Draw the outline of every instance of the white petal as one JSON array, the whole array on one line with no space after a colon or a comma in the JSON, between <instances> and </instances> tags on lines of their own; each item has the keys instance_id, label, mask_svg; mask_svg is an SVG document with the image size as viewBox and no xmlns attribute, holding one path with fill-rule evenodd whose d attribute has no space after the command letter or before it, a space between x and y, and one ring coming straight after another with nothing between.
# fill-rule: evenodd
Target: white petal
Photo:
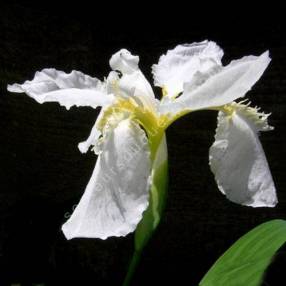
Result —
<instances>
[{"instance_id":1,"label":"white petal","mask_svg":"<svg viewBox=\"0 0 286 286\"><path fill-rule=\"evenodd\" d=\"M104 115L105 110L103 107L100 111L99 115L97 117L94 125L92 129L88 138L84 141L79 143L78 146L79 149L81 153L86 153L90 147L91 146L93 146L93 152L94 150L95 154L99 154L102 150L102 142L100 138L102 134L102 133L97 127L98 124Z\"/></svg>"},{"instance_id":2,"label":"white petal","mask_svg":"<svg viewBox=\"0 0 286 286\"><path fill-rule=\"evenodd\" d=\"M114 71L111 71L105 81L106 85L106 89L108 94L116 94L118 92L117 88L119 79L120 79L118 72Z\"/></svg>"},{"instance_id":3,"label":"white petal","mask_svg":"<svg viewBox=\"0 0 286 286\"><path fill-rule=\"evenodd\" d=\"M118 95L126 98L131 97L136 101L138 105L142 106L142 108L147 107L155 112L157 111L157 106L159 102L155 97L152 89L149 83L145 77L140 70L136 71L131 74L124 74L118 82Z\"/></svg>"},{"instance_id":4,"label":"white petal","mask_svg":"<svg viewBox=\"0 0 286 286\"><path fill-rule=\"evenodd\" d=\"M251 56L245 57L239 60L232 61L229 65L222 68L221 71L207 78L205 82L197 86L192 82L185 84L183 94L178 98L161 106L161 113L177 113L183 110L195 110L220 106L227 104L238 98L245 96L246 92L250 90L255 83L262 75L270 61L268 50L259 57Z\"/></svg>"},{"instance_id":5,"label":"white petal","mask_svg":"<svg viewBox=\"0 0 286 286\"><path fill-rule=\"evenodd\" d=\"M217 66L221 66L221 59L223 55L223 50L214 42L206 40L202 42L176 46L174 49L168 51L167 54L161 56L157 65L153 65L152 70L154 78L154 84L165 89L168 97L174 97L183 91L183 84L192 80L193 76L198 72L203 73L207 72Z\"/></svg>"},{"instance_id":6,"label":"white petal","mask_svg":"<svg viewBox=\"0 0 286 286\"><path fill-rule=\"evenodd\" d=\"M57 102L68 109L72 106L90 106L94 108L98 106L103 106L111 103L112 99L112 96L106 94L104 85L97 79L86 75L78 71L73 71L69 74L53 69L45 69L36 73L34 79L31 81L27 81L22 84L18 84L8 85L8 90L12 92L17 92L21 93L24 92L35 100L40 103L49 102Z\"/></svg>"},{"instance_id":7,"label":"white petal","mask_svg":"<svg viewBox=\"0 0 286 286\"><path fill-rule=\"evenodd\" d=\"M116 93L116 89L119 85L119 93L123 93L120 95L128 96L133 95L135 91L138 93L154 98L154 94L152 88L150 84L145 77L138 67L139 61L139 57L133 55L125 49L123 49L113 55L110 60L110 65L112 69L120 71L123 75L121 79L117 77L117 82L116 80L116 76L112 72L109 76L107 80L115 83L114 85L113 92ZM116 86L116 82L119 84Z\"/></svg>"},{"instance_id":8,"label":"white petal","mask_svg":"<svg viewBox=\"0 0 286 286\"><path fill-rule=\"evenodd\" d=\"M133 231L141 219L144 211L148 205L151 166L148 142L144 131L138 126L128 120L124 120L113 130L104 146L103 152L99 156L93 173L79 204L71 217L63 226L63 232L68 239L76 237L85 237L106 239L111 236L124 236Z\"/></svg>"},{"instance_id":9,"label":"white petal","mask_svg":"<svg viewBox=\"0 0 286 286\"><path fill-rule=\"evenodd\" d=\"M220 190L232 201L240 204L255 207L262 207L264 206L271 207L275 206L277 202L276 191L264 152L258 137L258 129L254 122L251 121L251 117L247 117L239 111L230 116L220 112L218 118L218 127L216 131L215 141L210 149L210 166Z\"/></svg>"},{"instance_id":10,"label":"white petal","mask_svg":"<svg viewBox=\"0 0 286 286\"><path fill-rule=\"evenodd\" d=\"M152 88L150 84L140 70L136 71L131 74L127 74L123 75L121 79L119 81L119 86L120 90L124 95L128 96L136 94L153 98L155 97Z\"/></svg>"},{"instance_id":11,"label":"white petal","mask_svg":"<svg viewBox=\"0 0 286 286\"><path fill-rule=\"evenodd\" d=\"M123 73L124 75L124 73L128 74L138 70L139 56L135 56L131 54L128 50L124 49L122 49L113 55L112 56L109 63L110 63L110 65L113 70L117 70Z\"/></svg>"},{"instance_id":12,"label":"white petal","mask_svg":"<svg viewBox=\"0 0 286 286\"><path fill-rule=\"evenodd\" d=\"M128 50L122 49L111 57L110 61L110 65L114 70L118 70L123 73L121 78L117 76L113 73L110 74L107 80L108 82L108 87L116 96L128 98L129 97L133 97L138 103L142 102L142 105L148 105L152 109L156 108L157 102L154 93L150 84L141 71L138 67L139 60L139 56L133 56Z\"/></svg>"},{"instance_id":13,"label":"white petal","mask_svg":"<svg viewBox=\"0 0 286 286\"><path fill-rule=\"evenodd\" d=\"M81 153L86 153L90 147L91 145L95 145L97 141L102 134L101 133L97 128L97 122L95 122L95 123L88 138L84 141L78 144L78 147Z\"/></svg>"}]
</instances>

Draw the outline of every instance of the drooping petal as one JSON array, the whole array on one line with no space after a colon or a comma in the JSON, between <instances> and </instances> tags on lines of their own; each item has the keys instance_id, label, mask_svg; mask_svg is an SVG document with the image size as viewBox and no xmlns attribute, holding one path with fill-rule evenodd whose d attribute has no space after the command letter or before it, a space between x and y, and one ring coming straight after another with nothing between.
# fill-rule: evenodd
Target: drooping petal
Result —
<instances>
[{"instance_id":1,"label":"drooping petal","mask_svg":"<svg viewBox=\"0 0 286 286\"><path fill-rule=\"evenodd\" d=\"M70 219L63 226L63 232L68 239L76 237L85 237L106 239L111 236L124 236L133 231L134 231L148 205L151 167L149 147L145 132L137 125L128 120L124 120L112 131L104 145L102 153L99 156L94 171L83 195L78 205Z\"/></svg>"},{"instance_id":2,"label":"drooping petal","mask_svg":"<svg viewBox=\"0 0 286 286\"><path fill-rule=\"evenodd\" d=\"M215 42L204 40L206 41L201 42L177 46L160 57L158 64L152 66L152 70L154 78L154 85L164 88L167 97L172 98L182 92L184 83L191 81L194 75L199 72L203 74L221 65L221 59L223 55L223 51Z\"/></svg>"},{"instance_id":3,"label":"drooping petal","mask_svg":"<svg viewBox=\"0 0 286 286\"><path fill-rule=\"evenodd\" d=\"M194 80L185 84L183 93L179 98L161 105L161 113L170 113L175 114L184 110L195 110L208 108L225 105L245 95L262 75L264 71L267 67L270 61L269 55L268 51L257 57L253 56L243 57L242 59L233 61L228 65L224 67L218 72L213 75L208 76L202 83L197 78L194 85Z\"/></svg>"},{"instance_id":4,"label":"drooping petal","mask_svg":"<svg viewBox=\"0 0 286 286\"><path fill-rule=\"evenodd\" d=\"M218 120L218 126L216 132L215 141L210 149L210 167L215 176L218 186L222 193L226 195L231 201L244 205L255 207L274 207L277 202L276 191L264 152L258 137L259 130L271 130L267 123L267 116L260 114L256 115L252 112L248 112L245 108L241 108L231 115L227 115L219 111Z\"/></svg>"},{"instance_id":5,"label":"drooping petal","mask_svg":"<svg viewBox=\"0 0 286 286\"><path fill-rule=\"evenodd\" d=\"M110 104L113 98L112 95L107 95L106 93L104 84L99 80L86 75L78 71L73 71L69 74L55 69L45 69L39 72L36 72L34 79L30 81L27 81L22 84L18 84L8 85L8 90L12 92L22 93L23 92L35 99L38 103L51 102L57 102L68 109L72 106L89 106L95 108L98 106L104 106Z\"/></svg>"}]
</instances>

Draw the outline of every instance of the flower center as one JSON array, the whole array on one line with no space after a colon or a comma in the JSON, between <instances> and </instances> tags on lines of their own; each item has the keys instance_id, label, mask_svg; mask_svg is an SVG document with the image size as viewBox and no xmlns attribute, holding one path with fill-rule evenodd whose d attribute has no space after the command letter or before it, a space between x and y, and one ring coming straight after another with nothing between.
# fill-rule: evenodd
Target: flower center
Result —
<instances>
[{"instance_id":1,"label":"flower center","mask_svg":"<svg viewBox=\"0 0 286 286\"><path fill-rule=\"evenodd\" d=\"M97 125L98 130L100 130L103 134L106 130L115 128L118 124L121 121L128 118L134 122L138 123L145 131L147 135L151 151L151 155L156 152L158 146L161 140L165 130L169 124L170 119L165 115L159 115L154 108L145 102L144 98L134 97L131 96L127 98L119 97L115 102L115 103L103 110L103 114Z\"/></svg>"}]
</instances>

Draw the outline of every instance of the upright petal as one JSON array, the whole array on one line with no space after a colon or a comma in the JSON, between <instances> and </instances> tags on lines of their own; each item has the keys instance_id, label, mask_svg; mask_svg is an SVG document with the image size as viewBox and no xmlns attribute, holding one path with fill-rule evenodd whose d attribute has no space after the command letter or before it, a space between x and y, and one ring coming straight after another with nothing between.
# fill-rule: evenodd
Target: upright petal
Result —
<instances>
[{"instance_id":1,"label":"upright petal","mask_svg":"<svg viewBox=\"0 0 286 286\"><path fill-rule=\"evenodd\" d=\"M121 78L118 83L119 83L118 87L119 87L121 93L126 96L134 95L145 96L151 98L155 98L152 88L150 84L144 76L140 70L136 71L131 74L124 74Z\"/></svg>"},{"instance_id":2,"label":"upright petal","mask_svg":"<svg viewBox=\"0 0 286 286\"><path fill-rule=\"evenodd\" d=\"M154 85L164 88L167 96L171 98L182 92L184 83L191 81L194 75L199 72L201 73L205 73L221 65L221 59L223 55L223 50L214 42L206 40L202 42L182 45L177 46L173 49L168 51L167 54L161 56L157 65L153 65L152 70L154 78Z\"/></svg>"},{"instance_id":3,"label":"upright petal","mask_svg":"<svg viewBox=\"0 0 286 286\"><path fill-rule=\"evenodd\" d=\"M110 60L110 65L113 70L117 70L123 73L123 74L126 73L127 74L132 73L137 70L138 70L139 56L135 56L131 54L128 50L124 49L122 49L113 55L112 56Z\"/></svg>"},{"instance_id":4,"label":"upright petal","mask_svg":"<svg viewBox=\"0 0 286 286\"><path fill-rule=\"evenodd\" d=\"M255 114L255 110L247 107L240 106L232 115L227 115L219 111L218 120L218 126L216 132L215 141L210 149L210 167L215 176L219 189L232 201L240 204L255 207L271 207L275 206L277 202L276 191L264 152L258 137L259 130L271 130L271 128L267 123L267 116L263 114Z\"/></svg>"},{"instance_id":5,"label":"upright petal","mask_svg":"<svg viewBox=\"0 0 286 286\"><path fill-rule=\"evenodd\" d=\"M39 72L36 72L34 79L30 81L27 81L22 84L18 84L8 85L8 90L12 92L17 92L21 93L24 92L31 97L35 99L38 103L51 102L57 102L68 109L72 106L89 106L95 108L98 106L104 106L110 104L112 100L112 96L106 94L105 87L103 83L99 80L86 75L78 71L73 71L69 74L53 69L45 69Z\"/></svg>"},{"instance_id":6,"label":"upright petal","mask_svg":"<svg viewBox=\"0 0 286 286\"><path fill-rule=\"evenodd\" d=\"M137 125L128 120L123 120L111 133L104 145L104 149L98 158L94 171L83 195L78 205L70 219L63 226L63 232L68 239L76 237L85 237L106 239L111 236L124 236L133 231L134 231L148 205L151 165L149 147L145 132Z\"/></svg>"},{"instance_id":7,"label":"upright petal","mask_svg":"<svg viewBox=\"0 0 286 286\"><path fill-rule=\"evenodd\" d=\"M245 95L262 75L270 62L269 54L268 51L257 57L253 56L242 57L242 59L233 61L228 65L222 68L217 73L211 74L207 77L200 80L200 75L197 75L198 79L194 79L190 82L185 84L183 93L179 98L161 105L161 113L171 113L175 114L184 110L194 110L210 108L227 104Z\"/></svg>"},{"instance_id":8,"label":"upright petal","mask_svg":"<svg viewBox=\"0 0 286 286\"><path fill-rule=\"evenodd\" d=\"M125 97L135 97L136 100L137 98L139 103L141 101L152 109L156 108L157 102L154 93L150 84L141 71L138 66L139 62L139 57L132 55L128 50L122 49L113 55L110 60L110 65L113 70L117 70L122 73L122 77L118 77L118 80L112 73L113 85L112 92L118 96Z\"/></svg>"}]
</instances>

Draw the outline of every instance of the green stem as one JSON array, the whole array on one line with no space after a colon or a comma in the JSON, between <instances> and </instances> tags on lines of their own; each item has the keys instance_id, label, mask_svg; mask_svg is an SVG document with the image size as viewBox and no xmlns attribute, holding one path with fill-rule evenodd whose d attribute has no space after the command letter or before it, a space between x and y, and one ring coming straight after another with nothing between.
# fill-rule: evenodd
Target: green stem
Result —
<instances>
[{"instance_id":1,"label":"green stem","mask_svg":"<svg viewBox=\"0 0 286 286\"><path fill-rule=\"evenodd\" d=\"M135 233L135 237L134 252L131 260L129 266L127 274L123 283L123 286L129 286L134 273L137 267L140 260L141 255L145 246L148 242L156 229L160 221L165 204L167 192L168 180L168 172L167 149L165 134L163 133L161 134L159 133L152 137L152 141L150 145L151 153L154 158L152 158L153 164L152 168L153 172L152 179L152 184L150 190L149 206L145 211L142 219L137 226Z\"/></svg>"},{"instance_id":2,"label":"green stem","mask_svg":"<svg viewBox=\"0 0 286 286\"><path fill-rule=\"evenodd\" d=\"M139 263L142 251L136 250L135 250L133 254L132 258L129 265L128 271L126 275L122 286L129 286L132 279L135 271Z\"/></svg>"}]
</instances>

